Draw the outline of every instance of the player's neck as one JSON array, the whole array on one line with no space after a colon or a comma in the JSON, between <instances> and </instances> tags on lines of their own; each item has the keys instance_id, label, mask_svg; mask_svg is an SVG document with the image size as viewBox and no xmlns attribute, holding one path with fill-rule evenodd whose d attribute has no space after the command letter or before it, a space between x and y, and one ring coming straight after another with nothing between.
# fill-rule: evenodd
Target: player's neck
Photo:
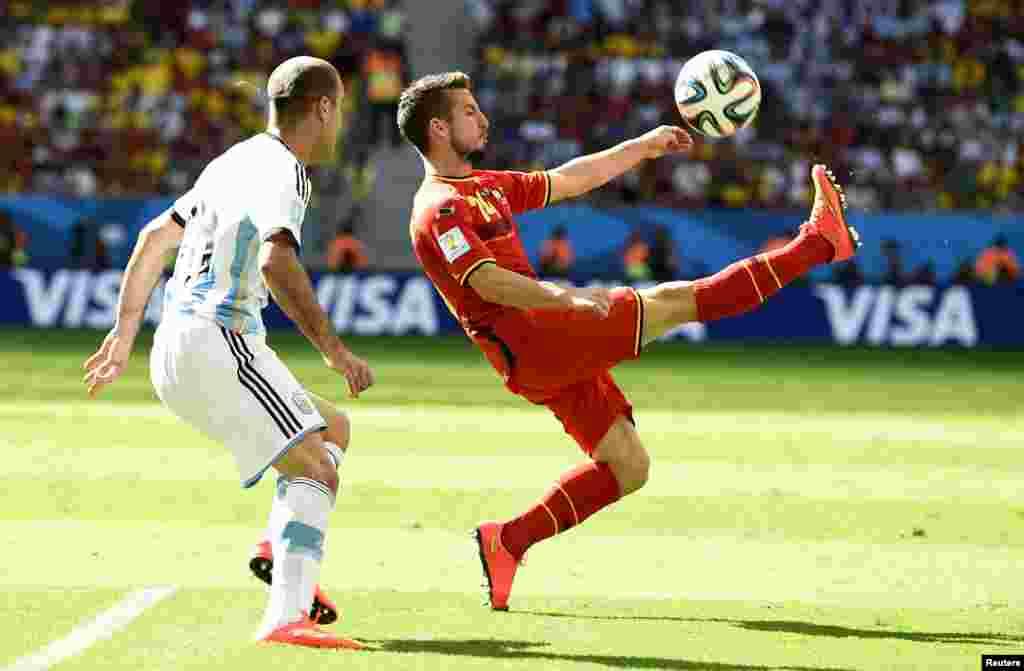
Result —
<instances>
[{"instance_id":1,"label":"player's neck","mask_svg":"<svg viewBox=\"0 0 1024 671\"><path fill-rule=\"evenodd\" d=\"M310 165L312 156L312 143L306 142L301 139L295 131L284 130L274 125L268 125L265 132L279 141L304 165Z\"/></svg>"},{"instance_id":2,"label":"player's neck","mask_svg":"<svg viewBox=\"0 0 1024 671\"><path fill-rule=\"evenodd\" d=\"M449 156L424 158L424 165L427 176L435 176L456 179L470 177L473 171L473 165L467 161L455 155Z\"/></svg>"}]
</instances>

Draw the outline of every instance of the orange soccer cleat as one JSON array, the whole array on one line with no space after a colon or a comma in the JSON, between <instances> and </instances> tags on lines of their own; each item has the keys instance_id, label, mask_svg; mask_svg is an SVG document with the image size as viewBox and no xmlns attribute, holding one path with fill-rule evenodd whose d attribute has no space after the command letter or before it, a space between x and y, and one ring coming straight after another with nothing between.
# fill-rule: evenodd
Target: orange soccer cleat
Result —
<instances>
[{"instance_id":1,"label":"orange soccer cleat","mask_svg":"<svg viewBox=\"0 0 1024 671\"><path fill-rule=\"evenodd\" d=\"M363 650L368 647L359 642L334 635L319 628L313 620L304 615L300 620L278 627L259 640L263 642L281 643L307 647L336 649Z\"/></svg>"},{"instance_id":2,"label":"orange soccer cleat","mask_svg":"<svg viewBox=\"0 0 1024 671\"><path fill-rule=\"evenodd\" d=\"M858 232L846 222L844 214L845 204L845 196L830 170L825 165L817 164L812 169L812 178L815 188L815 198L810 218L805 226L825 238L834 248L832 263L842 262L852 257L861 244Z\"/></svg>"},{"instance_id":3,"label":"orange soccer cleat","mask_svg":"<svg viewBox=\"0 0 1024 671\"><path fill-rule=\"evenodd\" d=\"M249 564L251 570L254 575L268 585L272 585L272 578L273 560L271 543L265 540L258 543L254 548ZM310 610L310 619L318 625L329 625L335 622L339 616L337 607L321 590L318 584L315 589L314 600Z\"/></svg>"},{"instance_id":4,"label":"orange soccer cleat","mask_svg":"<svg viewBox=\"0 0 1024 671\"><path fill-rule=\"evenodd\" d=\"M477 527L473 533L477 543L483 572L487 582L489 604L493 611L507 611L511 588L519 563L505 548L501 541L502 524L495 522L486 522Z\"/></svg>"}]
</instances>

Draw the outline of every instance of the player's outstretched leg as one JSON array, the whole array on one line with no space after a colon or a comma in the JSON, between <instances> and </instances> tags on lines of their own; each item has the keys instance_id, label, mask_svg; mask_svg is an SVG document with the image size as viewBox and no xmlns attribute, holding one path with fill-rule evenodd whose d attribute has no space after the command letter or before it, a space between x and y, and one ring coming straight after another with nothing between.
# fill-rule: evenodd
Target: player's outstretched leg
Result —
<instances>
[{"instance_id":1,"label":"player's outstretched leg","mask_svg":"<svg viewBox=\"0 0 1024 671\"><path fill-rule=\"evenodd\" d=\"M273 562L270 598L257 640L306 646L345 649L361 649L364 645L319 629L310 618L309 613L319 575L328 518L333 508L339 481L337 469L340 452L334 445L328 446L320 434L310 434L285 454L274 467L288 479L283 485L283 499L281 513L273 518L271 537Z\"/></svg>"},{"instance_id":2,"label":"player's outstretched leg","mask_svg":"<svg viewBox=\"0 0 1024 671\"><path fill-rule=\"evenodd\" d=\"M555 485L533 506L519 516L505 523L485 522L474 531L492 610L508 610L508 602L517 569L529 547L581 524L595 513L642 487L647 481L650 461L631 422L620 415L593 451L593 461L582 464L563 474Z\"/></svg>"},{"instance_id":3,"label":"player's outstretched leg","mask_svg":"<svg viewBox=\"0 0 1024 671\"><path fill-rule=\"evenodd\" d=\"M692 282L669 282L641 291L645 306L644 344L654 340L680 324L695 321L707 322L744 313L756 308L789 283L820 265L844 261L851 258L861 244L857 233L844 217L845 197L830 170L823 165L814 165L811 176L815 191L815 200L809 219L801 227L798 237L781 249L744 259L711 276Z\"/></svg>"}]
</instances>

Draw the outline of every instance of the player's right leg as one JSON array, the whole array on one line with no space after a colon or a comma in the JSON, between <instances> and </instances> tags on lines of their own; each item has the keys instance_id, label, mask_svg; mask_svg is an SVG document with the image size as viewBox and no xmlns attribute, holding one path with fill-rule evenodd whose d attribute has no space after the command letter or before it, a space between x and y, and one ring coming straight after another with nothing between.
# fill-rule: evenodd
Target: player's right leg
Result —
<instances>
[{"instance_id":1,"label":"player's right leg","mask_svg":"<svg viewBox=\"0 0 1024 671\"><path fill-rule=\"evenodd\" d=\"M279 475L276 485L267 528L263 538L254 546L249 562L249 567L254 575L268 585L272 585L273 571L273 553L272 538L279 517L287 512L285 496L289 479L286 475ZM350 434L350 424L346 415L329 402L312 393L307 393L310 399L328 426L323 433L326 448L336 459L339 465L348 449ZM309 615L311 620L319 625L330 625L339 618L338 608L317 584L314 593Z\"/></svg>"},{"instance_id":2,"label":"player's right leg","mask_svg":"<svg viewBox=\"0 0 1024 671\"><path fill-rule=\"evenodd\" d=\"M814 204L809 220L801 227L800 235L784 248L739 261L712 276L692 282L667 282L642 291L645 317L643 343L647 344L682 324L695 321L707 322L744 313L757 307L785 286L818 265L843 261L851 257L860 243L857 233L845 220L843 194L828 169L817 164L811 172L816 194Z\"/></svg>"},{"instance_id":3,"label":"player's right leg","mask_svg":"<svg viewBox=\"0 0 1024 671\"><path fill-rule=\"evenodd\" d=\"M258 640L317 647L360 649L364 647L357 642L333 635L318 628L307 610L313 601L319 575L329 515L333 508L339 485L338 466L340 462L340 451L333 445L326 442L321 434L313 432L288 450L273 466L286 480L282 513L274 519L274 527L270 531L274 562L270 599Z\"/></svg>"}]
</instances>

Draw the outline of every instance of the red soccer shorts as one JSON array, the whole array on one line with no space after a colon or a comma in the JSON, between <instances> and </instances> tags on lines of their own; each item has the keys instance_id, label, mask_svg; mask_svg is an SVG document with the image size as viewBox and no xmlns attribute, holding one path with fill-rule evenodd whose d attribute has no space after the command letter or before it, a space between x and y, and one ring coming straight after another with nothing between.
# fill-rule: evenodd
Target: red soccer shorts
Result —
<instances>
[{"instance_id":1,"label":"red soccer shorts","mask_svg":"<svg viewBox=\"0 0 1024 671\"><path fill-rule=\"evenodd\" d=\"M623 415L632 421L632 407L608 371L620 362L637 358L641 350L644 312L642 299L633 288L619 288L611 292L612 301L609 316L602 318L595 314L576 311L510 311L507 319L500 319L494 329L494 339L474 339L498 371L504 375L508 389L534 403L548 407L562 423L565 430L579 445L586 454L591 455L618 417Z\"/></svg>"}]
</instances>

